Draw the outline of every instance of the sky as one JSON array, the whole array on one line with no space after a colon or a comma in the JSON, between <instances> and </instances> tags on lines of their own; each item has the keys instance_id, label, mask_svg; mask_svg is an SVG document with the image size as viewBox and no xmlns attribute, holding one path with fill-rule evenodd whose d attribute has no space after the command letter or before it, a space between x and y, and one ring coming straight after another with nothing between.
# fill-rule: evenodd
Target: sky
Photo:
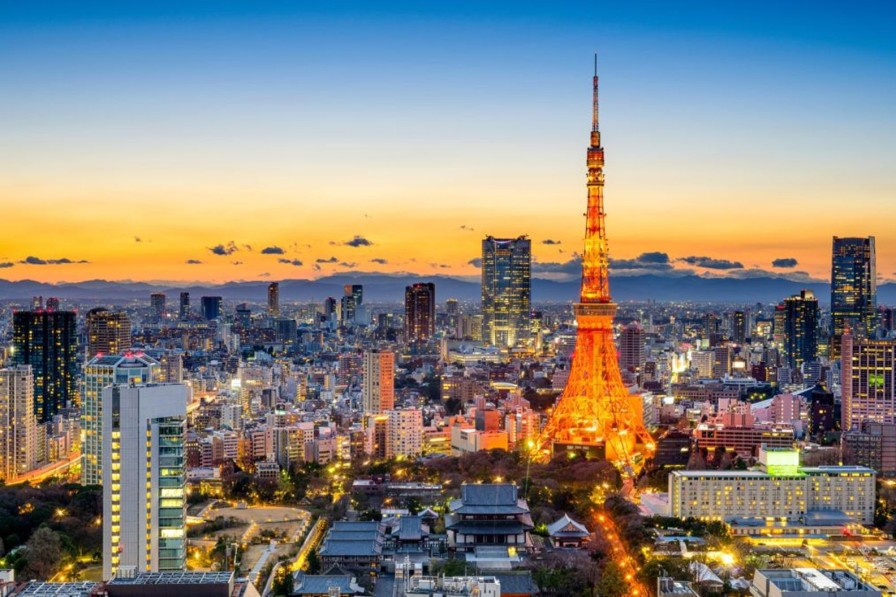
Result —
<instances>
[{"instance_id":1,"label":"sky","mask_svg":"<svg viewBox=\"0 0 896 597\"><path fill-rule=\"evenodd\" d=\"M876 236L880 279L896 279L896 5L891 2L266 2L6 2L0 11L0 279L58 282L94 279L222 282L233 280L313 278L346 271L406 272L474 276L483 236L531 236L535 275L575 275L584 232L585 174L594 51L599 57L602 138L605 149L607 229L616 276L648 271L725 276L784 275L795 278L829 279L831 236Z\"/></svg>"}]
</instances>

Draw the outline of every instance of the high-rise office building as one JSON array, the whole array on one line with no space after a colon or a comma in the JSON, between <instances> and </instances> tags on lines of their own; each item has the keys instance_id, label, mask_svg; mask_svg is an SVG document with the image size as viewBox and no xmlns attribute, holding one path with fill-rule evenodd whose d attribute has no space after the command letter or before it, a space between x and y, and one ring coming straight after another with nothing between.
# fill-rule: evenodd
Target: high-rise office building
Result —
<instances>
[{"instance_id":1,"label":"high-rise office building","mask_svg":"<svg viewBox=\"0 0 896 597\"><path fill-rule=\"evenodd\" d=\"M831 290L832 342L832 356L838 356L839 340L845 329L849 328L854 338L870 337L876 327L877 309L877 297L875 237L845 238L833 237Z\"/></svg>"},{"instance_id":2,"label":"high-rise office building","mask_svg":"<svg viewBox=\"0 0 896 597\"><path fill-rule=\"evenodd\" d=\"M743 345L748 337L747 328L747 319L744 311L737 310L733 313L731 322L732 324L732 339L736 344Z\"/></svg>"},{"instance_id":3,"label":"high-rise office building","mask_svg":"<svg viewBox=\"0 0 896 597\"><path fill-rule=\"evenodd\" d=\"M102 354L117 354L131 348L131 324L130 319L124 311L111 311L102 307L98 307L89 311L86 317L87 337L87 358Z\"/></svg>"},{"instance_id":4,"label":"high-rise office building","mask_svg":"<svg viewBox=\"0 0 896 597\"><path fill-rule=\"evenodd\" d=\"M818 332L819 311L818 302L811 290L802 290L800 294L789 297L782 302L784 313L783 354L785 364L792 369L800 369L804 363L815 361L818 353L817 330Z\"/></svg>"},{"instance_id":5,"label":"high-rise office building","mask_svg":"<svg viewBox=\"0 0 896 597\"><path fill-rule=\"evenodd\" d=\"M181 320L188 319L191 313L190 300L190 296L189 292L181 292L179 296L179 317Z\"/></svg>"},{"instance_id":6,"label":"high-rise office building","mask_svg":"<svg viewBox=\"0 0 896 597\"><path fill-rule=\"evenodd\" d=\"M363 286L357 284L353 285L347 284L344 287L344 294L341 301L341 324L347 326L355 323L360 308L363 303Z\"/></svg>"},{"instance_id":7,"label":"high-rise office building","mask_svg":"<svg viewBox=\"0 0 896 597\"><path fill-rule=\"evenodd\" d=\"M214 320L219 318L221 314L222 297L218 296L202 296L200 305L202 317L207 320Z\"/></svg>"},{"instance_id":8,"label":"high-rise office building","mask_svg":"<svg viewBox=\"0 0 896 597\"><path fill-rule=\"evenodd\" d=\"M643 329L640 324L636 322L632 322L624 328L620 336L618 357L620 369L639 373L645 362L644 339L644 334Z\"/></svg>"},{"instance_id":9,"label":"high-rise office building","mask_svg":"<svg viewBox=\"0 0 896 597\"><path fill-rule=\"evenodd\" d=\"M46 301L46 311L58 311L60 306L60 300L56 297L48 297Z\"/></svg>"},{"instance_id":10,"label":"high-rise office building","mask_svg":"<svg viewBox=\"0 0 896 597\"><path fill-rule=\"evenodd\" d=\"M880 423L896 423L896 341L872 340L854 338L848 330L841 337L841 374L842 430L847 431L856 428L865 421L872 421Z\"/></svg>"},{"instance_id":11,"label":"high-rise office building","mask_svg":"<svg viewBox=\"0 0 896 597\"><path fill-rule=\"evenodd\" d=\"M277 317L280 313L280 299L279 282L272 282L268 285L267 292L267 299L268 313Z\"/></svg>"},{"instance_id":12,"label":"high-rise office building","mask_svg":"<svg viewBox=\"0 0 896 597\"><path fill-rule=\"evenodd\" d=\"M529 337L530 325L531 276L531 241L524 236L513 239L498 239L490 236L482 241L482 271L481 286L483 325L483 340L494 346L509 347L517 346Z\"/></svg>"},{"instance_id":13,"label":"high-rise office building","mask_svg":"<svg viewBox=\"0 0 896 597\"><path fill-rule=\"evenodd\" d=\"M24 311L13 314L13 349L14 365L31 365L34 381L34 411L39 424L47 422L63 408L76 402L77 344L75 313L70 311Z\"/></svg>"},{"instance_id":14,"label":"high-rise office building","mask_svg":"<svg viewBox=\"0 0 896 597\"><path fill-rule=\"evenodd\" d=\"M37 463L37 422L34 412L34 382L31 367L27 365L22 365L0 370L0 480L10 482L20 475L34 469Z\"/></svg>"},{"instance_id":15,"label":"high-rise office building","mask_svg":"<svg viewBox=\"0 0 896 597\"><path fill-rule=\"evenodd\" d=\"M405 294L405 332L406 338L410 342L427 340L433 336L435 329L435 285L431 283L417 283L406 287Z\"/></svg>"},{"instance_id":16,"label":"high-rise office building","mask_svg":"<svg viewBox=\"0 0 896 597\"><path fill-rule=\"evenodd\" d=\"M395 360L394 353L386 350L374 350L365 352L363 358L363 365L362 406L364 414L381 414L385 411L390 410L394 407L394 378Z\"/></svg>"},{"instance_id":17,"label":"high-rise office building","mask_svg":"<svg viewBox=\"0 0 896 597\"><path fill-rule=\"evenodd\" d=\"M153 315L157 317L161 317L165 315L167 296L163 293L152 293L150 296L150 304Z\"/></svg>"},{"instance_id":18,"label":"high-rise office building","mask_svg":"<svg viewBox=\"0 0 896 597\"><path fill-rule=\"evenodd\" d=\"M141 572L184 571L186 548L185 454L186 410L190 392L189 387L182 384L149 384L145 385L111 385L102 390L103 437L107 439L103 452L103 578L110 579L121 567L132 566Z\"/></svg>"},{"instance_id":19,"label":"high-rise office building","mask_svg":"<svg viewBox=\"0 0 896 597\"><path fill-rule=\"evenodd\" d=\"M102 392L105 387L114 384L143 384L159 381L158 377L159 363L145 354L135 355L123 355L107 354L91 358L84 367L82 384L81 433L82 456L81 461L81 485L96 485L102 483L102 458L104 439L102 432Z\"/></svg>"}]
</instances>

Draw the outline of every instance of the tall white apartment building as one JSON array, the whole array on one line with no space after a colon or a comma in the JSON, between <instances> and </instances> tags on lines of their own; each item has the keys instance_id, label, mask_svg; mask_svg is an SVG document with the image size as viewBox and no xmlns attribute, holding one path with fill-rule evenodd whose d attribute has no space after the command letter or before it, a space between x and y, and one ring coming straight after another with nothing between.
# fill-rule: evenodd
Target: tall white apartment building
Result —
<instances>
[{"instance_id":1,"label":"tall white apartment building","mask_svg":"<svg viewBox=\"0 0 896 597\"><path fill-rule=\"evenodd\" d=\"M386 426L386 458L393 458L398 456L407 457L417 457L422 453L423 441L423 423L422 412L417 407L399 410L390 410L385 413L388 418Z\"/></svg>"},{"instance_id":2,"label":"tall white apartment building","mask_svg":"<svg viewBox=\"0 0 896 597\"><path fill-rule=\"evenodd\" d=\"M20 365L15 367L0 370L0 479L9 481L37 467L37 421L34 411L34 380L31 365Z\"/></svg>"},{"instance_id":3,"label":"tall white apartment building","mask_svg":"<svg viewBox=\"0 0 896 597\"><path fill-rule=\"evenodd\" d=\"M103 453L103 578L109 580L122 566L134 566L138 572L184 571L186 548L185 454L186 406L191 396L190 387L182 384L108 385L102 392L103 409L102 430L105 439Z\"/></svg>"}]
</instances>

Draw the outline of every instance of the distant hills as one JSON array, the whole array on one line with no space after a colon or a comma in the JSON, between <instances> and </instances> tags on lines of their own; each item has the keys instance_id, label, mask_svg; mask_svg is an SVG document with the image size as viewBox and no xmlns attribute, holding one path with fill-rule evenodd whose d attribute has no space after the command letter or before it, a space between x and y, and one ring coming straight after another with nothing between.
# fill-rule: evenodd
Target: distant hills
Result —
<instances>
[{"instance_id":1,"label":"distant hills","mask_svg":"<svg viewBox=\"0 0 896 597\"><path fill-rule=\"evenodd\" d=\"M739 303L776 302L803 289L811 289L823 304L829 302L830 290L828 283L806 283L771 277L745 278L708 278L694 275L666 276L652 275L617 276L611 277L611 288L615 301L647 300ZM105 302L147 300L151 292L166 292L172 301L180 291L188 291L193 299L206 295L220 295L226 300L264 302L268 281L234 282L218 285L174 285L96 280L56 285L27 280L14 282L0 279L0 300L27 301L33 296L57 296L64 299ZM463 301L477 301L480 297L479 282L443 276L420 276L409 274L344 273L314 280L293 279L280 281L281 300L322 301L329 296L340 297L344 284L359 283L364 285L364 295L367 302L402 302L404 287L414 282L429 281L435 283L438 301L453 297ZM532 302L564 302L577 300L580 280L558 281L535 278L532 284ZM884 304L896 304L896 283L879 285L879 301Z\"/></svg>"}]
</instances>

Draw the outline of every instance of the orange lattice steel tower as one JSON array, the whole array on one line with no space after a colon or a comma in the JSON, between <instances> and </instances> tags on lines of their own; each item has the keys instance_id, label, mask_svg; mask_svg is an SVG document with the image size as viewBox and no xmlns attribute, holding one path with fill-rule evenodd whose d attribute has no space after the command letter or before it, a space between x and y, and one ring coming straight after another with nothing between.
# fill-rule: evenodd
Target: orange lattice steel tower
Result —
<instances>
[{"instance_id":1,"label":"orange lattice steel tower","mask_svg":"<svg viewBox=\"0 0 896 597\"><path fill-rule=\"evenodd\" d=\"M568 382L541 435L539 449L543 457L562 452L579 453L591 457L605 457L629 475L640 468L640 463L654 451L654 442L643 424L641 395L630 395L621 379L613 336L613 321L617 306L610 297L608 268L609 262L603 195L604 185L604 155L599 128L597 57L593 81L593 107L590 146L587 151L587 186L588 196L586 229L580 302L574 305L578 327L577 339Z\"/></svg>"}]
</instances>

